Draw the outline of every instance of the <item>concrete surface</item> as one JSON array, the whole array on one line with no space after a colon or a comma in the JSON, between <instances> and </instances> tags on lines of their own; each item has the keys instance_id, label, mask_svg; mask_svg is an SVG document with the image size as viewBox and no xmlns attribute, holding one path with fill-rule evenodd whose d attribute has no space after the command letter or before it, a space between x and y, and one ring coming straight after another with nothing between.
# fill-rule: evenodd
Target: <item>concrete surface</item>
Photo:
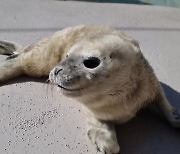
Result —
<instances>
[{"instance_id":1,"label":"concrete surface","mask_svg":"<svg viewBox=\"0 0 180 154\"><path fill-rule=\"evenodd\" d=\"M180 10L176 9L150 6L143 6L116 4L107 4L76 2L65 2L49 0L26 1L24 0L0 0L0 39L14 41L23 44L28 44L50 35L54 32L65 27L80 24L99 24L110 25L128 33L136 38L140 41L141 48L147 58L155 70L158 77L162 82L168 97L171 101L173 105L180 108L180 53L179 49L180 37ZM85 136L86 129L83 114L78 103L61 95L56 89L44 84L45 79L34 79L26 77L22 77L10 81L0 86L0 154L58 154L92 154L96 153L87 140ZM151 107L148 109L144 110L137 115L137 117L126 124L117 127L117 132L122 154L179 154L180 150L180 129L175 129L169 126L157 110ZM4 60L6 56L0 56L0 61Z\"/></svg>"}]
</instances>

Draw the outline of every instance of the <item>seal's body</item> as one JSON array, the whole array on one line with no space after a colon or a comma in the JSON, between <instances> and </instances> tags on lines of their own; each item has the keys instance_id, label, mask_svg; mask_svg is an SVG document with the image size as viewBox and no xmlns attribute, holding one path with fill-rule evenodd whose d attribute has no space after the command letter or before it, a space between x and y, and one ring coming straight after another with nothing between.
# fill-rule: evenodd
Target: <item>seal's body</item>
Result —
<instances>
[{"instance_id":1,"label":"seal's body","mask_svg":"<svg viewBox=\"0 0 180 154\"><path fill-rule=\"evenodd\" d=\"M154 101L160 108L168 119L170 120L174 114L174 110L167 100L162 89L160 84L155 75L152 68L142 54L137 41L114 29L100 26L78 26L64 29L56 33L51 37L43 40L36 44L30 45L24 48L16 44L3 41L0 42L0 54L10 54L15 53L2 63L0 65L0 82L15 77L25 74L31 76L39 77L49 75L49 79L51 83L60 87L64 95L77 99L82 105L86 115L88 123L90 127L87 134L92 143L100 150L110 154L117 153L120 149L116 138L116 134L112 122L121 123L126 122L135 116L137 112L148 104Z\"/></svg>"}]
</instances>

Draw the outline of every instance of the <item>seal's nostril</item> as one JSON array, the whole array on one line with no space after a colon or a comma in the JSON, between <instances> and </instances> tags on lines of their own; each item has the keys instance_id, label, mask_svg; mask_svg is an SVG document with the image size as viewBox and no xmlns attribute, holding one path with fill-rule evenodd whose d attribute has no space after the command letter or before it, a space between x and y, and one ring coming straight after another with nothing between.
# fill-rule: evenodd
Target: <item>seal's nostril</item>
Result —
<instances>
[{"instance_id":1,"label":"seal's nostril","mask_svg":"<svg viewBox=\"0 0 180 154\"><path fill-rule=\"evenodd\" d=\"M63 70L59 68L55 68L54 73L56 75L58 75L59 72Z\"/></svg>"}]
</instances>

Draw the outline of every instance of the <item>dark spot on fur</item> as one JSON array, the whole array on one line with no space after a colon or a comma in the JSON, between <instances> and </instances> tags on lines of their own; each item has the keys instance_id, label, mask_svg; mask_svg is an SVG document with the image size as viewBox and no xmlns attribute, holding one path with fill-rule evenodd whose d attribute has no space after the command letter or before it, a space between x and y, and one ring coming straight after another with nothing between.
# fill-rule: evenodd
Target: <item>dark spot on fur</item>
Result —
<instances>
[{"instance_id":1,"label":"dark spot on fur","mask_svg":"<svg viewBox=\"0 0 180 154\"><path fill-rule=\"evenodd\" d=\"M113 51L109 56L111 59L118 58L118 59L123 57L123 55L118 51Z\"/></svg>"}]
</instances>

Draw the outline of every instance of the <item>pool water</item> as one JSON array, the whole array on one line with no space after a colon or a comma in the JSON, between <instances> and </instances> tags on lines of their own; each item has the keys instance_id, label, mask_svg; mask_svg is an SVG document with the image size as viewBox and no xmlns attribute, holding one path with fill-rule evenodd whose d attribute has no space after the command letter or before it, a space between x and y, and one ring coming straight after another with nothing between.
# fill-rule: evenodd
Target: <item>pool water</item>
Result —
<instances>
[{"instance_id":1,"label":"pool water","mask_svg":"<svg viewBox=\"0 0 180 154\"><path fill-rule=\"evenodd\" d=\"M173 7L180 8L180 0L95 0L94 1L99 2L100 2L104 3L102 2L113 3L121 3L136 4L140 4L155 5L164 6ZM94 0L91 0L88 1L93 1Z\"/></svg>"}]
</instances>

